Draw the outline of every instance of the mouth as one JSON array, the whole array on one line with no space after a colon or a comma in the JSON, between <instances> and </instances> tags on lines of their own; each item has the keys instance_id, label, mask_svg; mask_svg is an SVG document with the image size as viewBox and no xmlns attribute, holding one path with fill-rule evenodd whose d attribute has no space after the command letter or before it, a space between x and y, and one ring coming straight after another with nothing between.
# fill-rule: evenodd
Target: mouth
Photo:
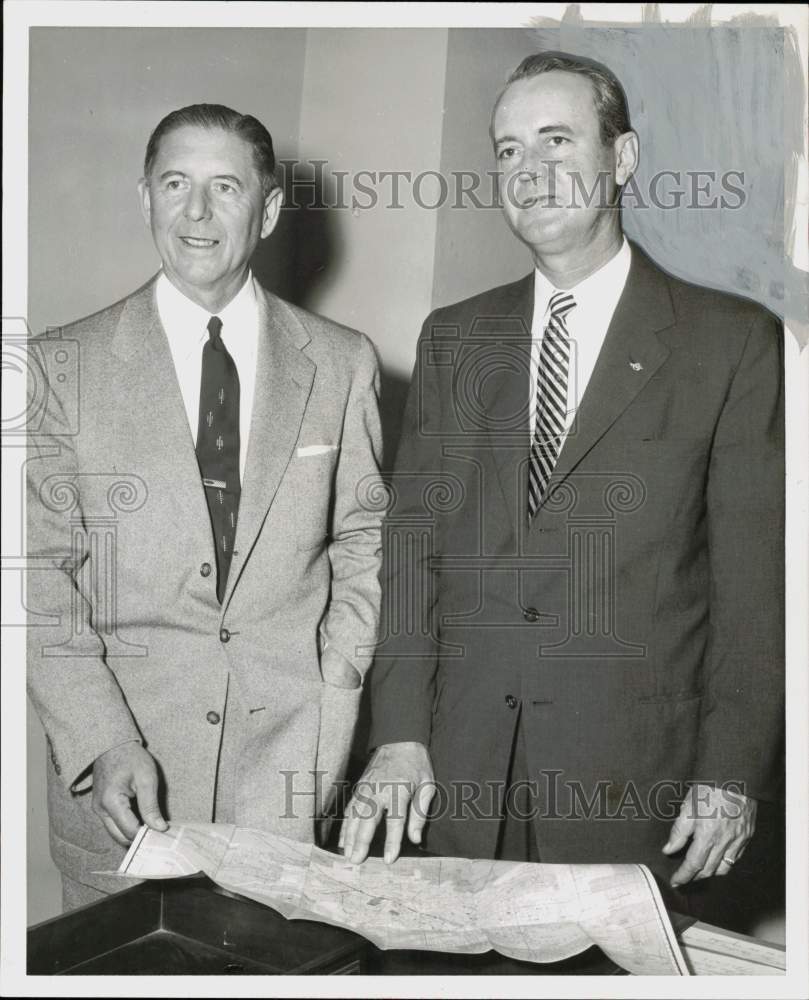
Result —
<instances>
[{"instance_id":1,"label":"mouth","mask_svg":"<svg viewBox=\"0 0 809 1000\"><path fill-rule=\"evenodd\" d=\"M180 236L179 239L187 247L195 249L211 249L219 244L218 240L211 239L197 238L189 236Z\"/></svg>"},{"instance_id":2,"label":"mouth","mask_svg":"<svg viewBox=\"0 0 809 1000\"><path fill-rule=\"evenodd\" d=\"M546 195L547 196L538 196L526 198L525 200L517 202L517 207L524 210L536 207L544 208L555 207L562 207L555 197Z\"/></svg>"}]
</instances>

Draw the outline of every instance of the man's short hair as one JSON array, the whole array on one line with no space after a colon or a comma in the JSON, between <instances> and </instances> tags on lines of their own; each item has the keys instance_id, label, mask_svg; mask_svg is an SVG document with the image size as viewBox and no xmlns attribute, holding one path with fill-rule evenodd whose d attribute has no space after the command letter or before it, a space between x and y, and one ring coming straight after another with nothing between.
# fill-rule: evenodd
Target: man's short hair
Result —
<instances>
[{"instance_id":1,"label":"man's short hair","mask_svg":"<svg viewBox=\"0 0 809 1000\"><path fill-rule=\"evenodd\" d=\"M506 89L516 81L532 78L547 72L558 70L586 76L592 84L595 109L598 117L601 142L609 146L619 136L631 130L631 126L625 93L618 79L606 66L585 57L571 55L563 52L549 51L527 56L512 73L495 104L495 110Z\"/></svg>"},{"instance_id":2,"label":"man's short hair","mask_svg":"<svg viewBox=\"0 0 809 1000\"><path fill-rule=\"evenodd\" d=\"M275 159L271 135L262 123L253 116L242 114L228 107L217 104L195 104L171 112L162 119L153 131L147 143L144 164L144 175L147 181L163 137L174 130L189 126L210 129L221 129L239 136L252 147L255 166L260 175L265 196L279 185L275 172Z\"/></svg>"}]
</instances>

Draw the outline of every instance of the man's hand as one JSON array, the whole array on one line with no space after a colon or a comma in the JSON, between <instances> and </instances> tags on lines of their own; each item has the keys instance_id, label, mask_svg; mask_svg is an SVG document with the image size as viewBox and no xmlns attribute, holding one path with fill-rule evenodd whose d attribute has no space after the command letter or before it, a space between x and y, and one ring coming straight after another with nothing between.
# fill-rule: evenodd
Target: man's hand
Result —
<instances>
[{"instance_id":1,"label":"man's hand","mask_svg":"<svg viewBox=\"0 0 809 1000\"><path fill-rule=\"evenodd\" d=\"M394 863L399 854L408 811L407 831L410 841L419 844L430 803L435 793L434 774L427 749L422 743L403 742L383 745L376 750L362 777L355 787L340 833L339 846L348 860L357 865L366 859L370 844L383 813L387 814L387 823L384 858L386 864Z\"/></svg>"},{"instance_id":2,"label":"man's hand","mask_svg":"<svg viewBox=\"0 0 809 1000\"><path fill-rule=\"evenodd\" d=\"M122 846L128 846L136 834L141 823L130 807L130 799L135 797L142 822L157 831L165 831L169 827L160 812L157 798L158 786L158 774L154 758L139 743L131 741L113 748L97 758L93 766L92 808L102 821L111 837Z\"/></svg>"},{"instance_id":3,"label":"man's hand","mask_svg":"<svg viewBox=\"0 0 809 1000\"><path fill-rule=\"evenodd\" d=\"M738 792L702 784L696 784L691 787L674 824L667 842L662 849L665 854L672 854L682 849L691 837L691 844L682 863L672 876L671 885L675 886L716 875L727 875L733 863L741 856L755 829L757 801Z\"/></svg>"}]
</instances>

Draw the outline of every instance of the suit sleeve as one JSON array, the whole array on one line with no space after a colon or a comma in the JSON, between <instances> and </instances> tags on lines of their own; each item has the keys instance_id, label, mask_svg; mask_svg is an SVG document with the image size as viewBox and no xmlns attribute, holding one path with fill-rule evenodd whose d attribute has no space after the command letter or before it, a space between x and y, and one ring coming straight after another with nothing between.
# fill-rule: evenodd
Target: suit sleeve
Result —
<instances>
[{"instance_id":1,"label":"suit sleeve","mask_svg":"<svg viewBox=\"0 0 809 1000\"><path fill-rule=\"evenodd\" d=\"M709 637L704 666L703 700L695 778L699 780L740 783L739 791L756 798L774 798L776 770L783 732L784 662L784 480L783 337L779 323L762 311L753 322L715 431L709 468L707 507L711 586L709 602Z\"/></svg>"},{"instance_id":2,"label":"suit sleeve","mask_svg":"<svg viewBox=\"0 0 809 1000\"><path fill-rule=\"evenodd\" d=\"M91 540L85 527L76 444L76 429L70 427L61 398L44 381L44 374L34 358L29 366L29 413L33 413L31 402L37 395L35 380L45 387L41 424L34 433L29 425L27 476L27 678L29 695L45 729L55 770L67 788L79 792L90 785L90 770L95 759L107 750L131 740L142 740L114 675L105 662L106 651L103 636L95 627L91 583ZM100 586L114 586L114 580L100 582ZM76 391L75 383L60 391Z\"/></svg>"},{"instance_id":3,"label":"suit sleeve","mask_svg":"<svg viewBox=\"0 0 809 1000\"><path fill-rule=\"evenodd\" d=\"M437 666L436 623L434 619L436 587L429 585L431 549L418 539L418 521L425 518L425 497L432 479L441 477L441 395L436 366L427 363L433 316L425 321L417 347L417 357L405 406L402 429L391 482L393 500L383 535L383 597L381 639L370 677L371 699L371 728L369 746L412 741L429 745Z\"/></svg>"},{"instance_id":4,"label":"suit sleeve","mask_svg":"<svg viewBox=\"0 0 809 1000\"><path fill-rule=\"evenodd\" d=\"M379 578L381 522L384 514L384 500L379 473L381 454L381 429L378 403L380 388L379 368L375 352L367 338L361 337L359 355L345 412L340 452L335 481L329 552L332 574L330 603L321 629L325 643L323 661L338 654L351 663L363 678L370 664L378 632L380 596Z\"/></svg>"}]
</instances>

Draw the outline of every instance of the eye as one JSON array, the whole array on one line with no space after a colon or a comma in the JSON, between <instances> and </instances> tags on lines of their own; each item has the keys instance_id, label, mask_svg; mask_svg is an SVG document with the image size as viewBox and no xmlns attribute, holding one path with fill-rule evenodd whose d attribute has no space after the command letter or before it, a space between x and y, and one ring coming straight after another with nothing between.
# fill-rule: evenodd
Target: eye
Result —
<instances>
[{"instance_id":1,"label":"eye","mask_svg":"<svg viewBox=\"0 0 809 1000\"><path fill-rule=\"evenodd\" d=\"M552 135L548 140L551 145L558 147L564 144L569 143L570 140L566 137L559 135Z\"/></svg>"},{"instance_id":2,"label":"eye","mask_svg":"<svg viewBox=\"0 0 809 1000\"><path fill-rule=\"evenodd\" d=\"M235 188L230 184L223 181L219 181L214 183L214 190L218 192L218 193L229 194L235 191Z\"/></svg>"},{"instance_id":3,"label":"eye","mask_svg":"<svg viewBox=\"0 0 809 1000\"><path fill-rule=\"evenodd\" d=\"M497 153L497 160L507 160L515 157L518 153L517 147L511 146L507 146L501 148Z\"/></svg>"},{"instance_id":4,"label":"eye","mask_svg":"<svg viewBox=\"0 0 809 1000\"><path fill-rule=\"evenodd\" d=\"M167 181L165 185L167 189L172 191L179 190L182 184L180 180L175 178Z\"/></svg>"}]
</instances>

